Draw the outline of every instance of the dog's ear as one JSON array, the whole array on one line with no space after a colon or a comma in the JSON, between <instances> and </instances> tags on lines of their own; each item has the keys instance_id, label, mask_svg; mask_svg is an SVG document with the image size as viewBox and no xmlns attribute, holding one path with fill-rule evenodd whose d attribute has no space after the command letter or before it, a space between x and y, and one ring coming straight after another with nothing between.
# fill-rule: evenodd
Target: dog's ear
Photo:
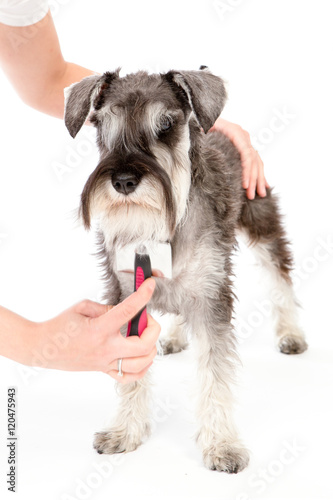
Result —
<instances>
[{"instance_id":1,"label":"dog's ear","mask_svg":"<svg viewBox=\"0 0 333 500\"><path fill-rule=\"evenodd\" d=\"M185 97L193 112L198 122L206 134L212 126L221 113L225 103L227 96L223 80L209 72L207 66L201 66L199 71L176 71L172 70L162 76L169 84L178 95L178 97ZM181 95L179 92L181 89Z\"/></svg>"},{"instance_id":2,"label":"dog's ear","mask_svg":"<svg viewBox=\"0 0 333 500\"><path fill-rule=\"evenodd\" d=\"M119 69L115 72L107 72L102 75L94 75L83 78L80 82L72 84L70 87L65 88L64 92L65 96L65 112L64 114L65 124L71 136L74 138L82 127L93 105L96 109L102 105L103 101L103 93L111 84L113 80L119 77Z\"/></svg>"}]
</instances>

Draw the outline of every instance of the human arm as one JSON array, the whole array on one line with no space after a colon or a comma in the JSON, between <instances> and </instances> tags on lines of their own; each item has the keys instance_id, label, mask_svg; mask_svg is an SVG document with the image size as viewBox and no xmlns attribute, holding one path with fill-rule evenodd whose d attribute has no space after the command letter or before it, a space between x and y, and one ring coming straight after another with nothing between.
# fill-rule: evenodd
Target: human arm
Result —
<instances>
[{"instance_id":1,"label":"human arm","mask_svg":"<svg viewBox=\"0 0 333 500\"><path fill-rule=\"evenodd\" d=\"M65 61L62 55L58 38L50 11L42 20L32 26L20 27L13 27L0 23L0 62L5 73L24 102L35 109L59 118L63 118L64 110L64 88L95 72L70 62ZM219 117L211 130L216 130L222 132L234 143L241 155L243 171L243 186L247 191L247 195L250 199L254 198L256 190L259 196L265 196L268 185L263 172L263 163L257 151L252 147L249 134L239 126Z\"/></svg>"},{"instance_id":2,"label":"human arm","mask_svg":"<svg viewBox=\"0 0 333 500\"><path fill-rule=\"evenodd\" d=\"M0 62L3 70L22 100L28 105L40 111L59 118L63 118L64 108L64 88L75 82L79 81L84 77L94 74L94 72L78 65L64 60L51 14L49 12L42 20L30 26L21 27L11 26L0 23Z\"/></svg>"},{"instance_id":3,"label":"human arm","mask_svg":"<svg viewBox=\"0 0 333 500\"><path fill-rule=\"evenodd\" d=\"M0 354L26 365L72 371L101 371L108 374L122 383L132 382L142 377L151 365L156 354L156 344L160 331L160 325L148 315L148 325L142 334L140 338L136 336L125 338L120 334L120 327L125 324L149 302L155 287L154 279L147 279L136 292L115 307L108 306L85 300L65 311L55 318L39 323L32 322L0 306ZM120 378L117 374L117 362L118 358L123 358L122 369L124 375Z\"/></svg>"}]
</instances>

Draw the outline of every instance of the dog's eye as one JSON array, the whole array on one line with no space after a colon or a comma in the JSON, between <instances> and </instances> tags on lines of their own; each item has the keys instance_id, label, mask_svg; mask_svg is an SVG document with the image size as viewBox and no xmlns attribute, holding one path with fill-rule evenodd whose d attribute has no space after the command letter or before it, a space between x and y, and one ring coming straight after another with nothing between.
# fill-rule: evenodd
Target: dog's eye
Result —
<instances>
[{"instance_id":1,"label":"dog's eye","mask_svg":"<svg viewBox=\"0 0 333 500\"><path fill-rule=\"evenodd\" d=\"M163 132L167 131L171 128L173 124L172 120L168 117L167 116L163 116L161 119L159 127L161 132Z\"/></svg>"}]
</instances>

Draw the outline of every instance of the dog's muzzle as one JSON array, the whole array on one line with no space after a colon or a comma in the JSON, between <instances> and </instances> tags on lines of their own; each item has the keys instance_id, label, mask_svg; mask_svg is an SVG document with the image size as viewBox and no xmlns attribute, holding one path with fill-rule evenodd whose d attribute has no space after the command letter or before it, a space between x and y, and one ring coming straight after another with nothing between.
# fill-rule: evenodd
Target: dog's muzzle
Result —
<instances>
[{"instance_id":1,"label":"dog's muzzle","mask_svg":"<svg viewBox=\"0 0 333 500\"><path fill-rule=\"evenodd\" d=\"M117 172L113 173L111 177L111 181L113 186L116 191L122 194L127 195L135 191L140 182L142 175L127 171L129 172Z\"/></svg>"},{"instance_id":2,"label":"dog's muzzle","mask_svg":"<svg viewBox=\"0 0 333 500\"><path fill-rule=\"evenodd\" d=\"M121 152L113 152L103 158L89 177L82 192L80 211L86 229L89 229L91 225L91 203L98 189L103 189L103 185L110 183L113 187L115 191L127 197L137 189L144 178L154 188L159 188L163 191L161 193L157 189L157 194L165 211L170 235L174 233L176 222L176 209L173 196L171 180L167 172L162 168L153 155L142 152L127 153ZM131 204L131 197L121 201ZM135 203L139 203L136 198ZM140 196L144 195L143 191Z\"/></svg>"}]
</instances>

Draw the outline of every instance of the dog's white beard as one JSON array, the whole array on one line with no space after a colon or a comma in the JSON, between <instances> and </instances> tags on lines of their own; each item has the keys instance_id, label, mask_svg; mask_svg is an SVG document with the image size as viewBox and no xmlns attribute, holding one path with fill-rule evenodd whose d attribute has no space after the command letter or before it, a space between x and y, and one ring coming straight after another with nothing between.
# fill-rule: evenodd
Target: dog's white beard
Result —
<instances>
[{"instance_id":1,"label":"dog's white beard","mask_svg":"<svg viewBox=\"0 0 333 500\"><path fill-rule=\"evenodd\" d=\"M91 202L90 208L91 216L97 219L99 227L103 231L107 247L111 249L115 246L119 248L134 243L156 243L169 241L172 237L168 221L168 215L162 187L151 179L144 178L136 190L128 196L116 192L111 183L107 182L98 188ZM180 185L174 194L174 203L176 203L176 226L180 223L186 212L186 203L189 189L188 174L183 168L177 174L180 179L176 179Z\"/></svg>"},{"instance_id":2,"label":"dog's white beard","mask_svg":"<svg viewBox=\"0 0 333 500\"><path fill-rule=\"evenodd\" d=\"M167 216L165 204L163 198L162 191L159 186L154 186L148 181L144 179L140 184L136 191L128 198L118 193L112 188L111 183L107 183L97 194L94 199L91 207L94 215L97 215L99 224L104 234L107 247L111 250L114 246L121 247L134 243L163 242L169 240L171 236L167 221Z\"/></svg>"},{"instance_id":3,"label":"dog's white beard","mask_svg":"<svg viewBox=\"0 0 333 500\"><path fill-rule=\"evenodd\" d=\"M168 241L170 238L170 233L167 224L165 210L159 211L153 208L149 208L138 205L130 204L132 205L124 205L114 208L109 212L105 212L99 219L99 225L104 234L107 248L111 249L115 247L122 247L134 243L155 243Z\"/></svg>"}]
</instances>

